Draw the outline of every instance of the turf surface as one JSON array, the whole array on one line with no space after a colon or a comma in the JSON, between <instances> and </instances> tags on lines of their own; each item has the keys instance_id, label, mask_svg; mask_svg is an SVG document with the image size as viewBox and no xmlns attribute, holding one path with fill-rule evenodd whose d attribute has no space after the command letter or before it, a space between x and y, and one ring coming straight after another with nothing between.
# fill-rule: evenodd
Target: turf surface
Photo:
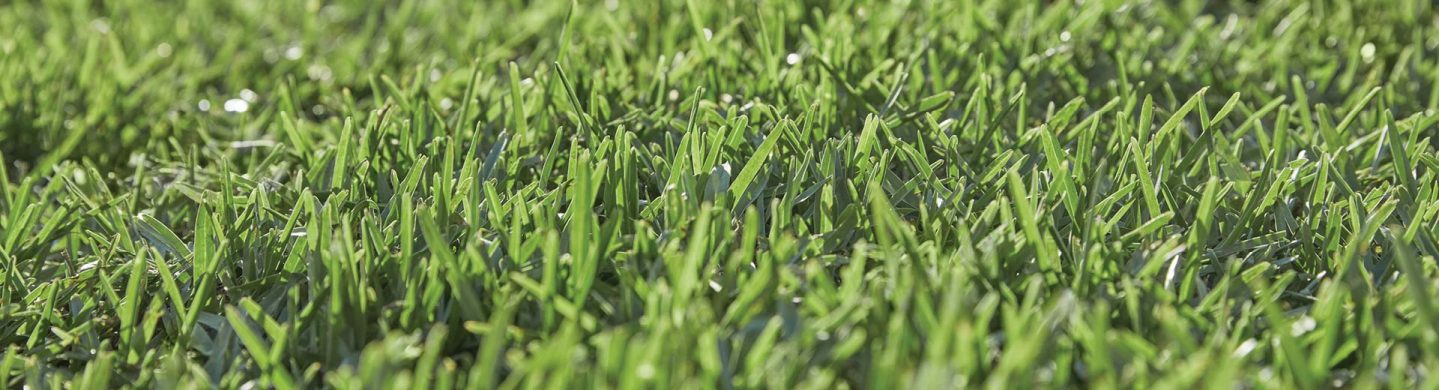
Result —
<instances>
[{"instance_id":1,"label":"turf surface","mask_svg":"<svg viewBox=\"0 0 1439 390\"><path fill-rule=\"evenodd\" d=\"M1436 290L1439 231L1439 16L1429 0L1085 1L937 0L373 1L45 0L0 3L0 381L0 387L141 387L656 388L1137 387L1439 387L1439 307Z\"/></svg>"}]
</instances>

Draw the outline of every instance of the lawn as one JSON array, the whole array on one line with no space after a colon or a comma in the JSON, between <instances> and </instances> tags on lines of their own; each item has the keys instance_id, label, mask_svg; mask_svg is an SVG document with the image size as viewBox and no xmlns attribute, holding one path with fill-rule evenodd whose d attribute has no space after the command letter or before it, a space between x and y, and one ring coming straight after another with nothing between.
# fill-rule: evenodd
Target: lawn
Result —
<instances>
[{"instance_id":1,"label":"lawn","mask_svg":"<svg viewBox=\"0 0 1439 390\"><path fill-rule=\"evenodd\" d=\"M0 5L0 388L927 388L1436 388L1439 378L1439 4L1426 0L563 0L401 1L33 0Z\"/></svg>"}]
</instances>

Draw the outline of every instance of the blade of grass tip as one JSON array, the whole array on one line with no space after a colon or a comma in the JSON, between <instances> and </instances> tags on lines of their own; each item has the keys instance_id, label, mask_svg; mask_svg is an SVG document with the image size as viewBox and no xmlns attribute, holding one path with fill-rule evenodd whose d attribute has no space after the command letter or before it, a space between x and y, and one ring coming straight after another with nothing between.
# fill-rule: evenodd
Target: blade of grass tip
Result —
<instances>
[{"instance_id":1,"label":"blade of grass tip","mask_svg":"<svg viewBox=\"0 0 1439 390\"><path fill-rule=\"evenodd\" d=\"M43 314L38 316L38 320L34 325L25 344L26 349L33 349L38 347L40 342L44 340L43 336L51 328L51 324L57 323L61 320L54 315L45 315ZM58 300L58 292L61 287L59 284L51 283L40 289L40 296L36 297L44 302L38 305L41 313L53 313ZM23 334L23 332L17 332L17 334Z\"/></svg>"},{"instance_id":2,"label":"blade of grass tip","mask_svg":"<svg viewBox=\"0 0 1439 390\"><path fill-rule=\"evenodd\" d=\"M310 152L313 148L306 136L299 130L298 125L292 114L286 111L280 111L280 127L284 132L295 154L301 156L308 163Z\"/></svg>"},{"instance_id":3,"label":"blade of grass tip","mask_svg":"<svg viewBox=\"0 0 1439 390\"><path fill-rule=\"evenodd\" d=\"M1250 115L1235 131L1236 136L1244 134L1250 128L1259 124L1262 119L1266 117L1269 113L1282 106L1288 97L1282 95L1273 99L1257 110L1253 111Z\"/></svg>"},{"instance_id":4,"label":"blade of grass tip","mask_svg":"<svg viewBox=\"0 0 1439 390\"><path fill-rule=\"evenodd\" d=\"M707 139L706 134L696 131L699 127L700 119L699 109L703 91L703 87L697 87L691 97L688 101L691 102L690 110L685 129L685 137L682 139L693 141L686 145L692 147L689 154L692 160L692 167L697 174L713 166L713 162L705 157L718 154L705 151L704 144ZM714 144L712 150L717 152L720 145Z\"/></svg>"},{"instance_id":5,"label":"blade of grass tip","mask_svg":"<svg viewBox=\"0 0 1439 390\"><path fill-rule=\"evenodd\" d=\"M1045 163L1056 183L1066 210L1072 218L1079 218L1079 203L1080 197L1075 187L1070 171L1065 163L1071 161L1066 153L1059 148L1057 139L1054 134L1055 129L1046 125L1040 131L1041 145L1045 153Z\"/></svg>"},{"instance_id":6,"label":"blade of grass tip","mask_svg":"<svg viewBox=\"0 0 1439 390\"><path fill-rule=\"evenodd\" d=\"M165 293L170 300L174 310L179 313L183 313L188 310L178 285L175 280L175 275L171 270L167 262L162 258L155 260L155 265L157 269L157 273L160 277L162 291Z\"/></svg>"},{"instance_id":7,"label":"blade of grass tip","mask_svg":"<svg viewBox=\"0 0 1439 390\"><path fill-rule=\"evenodd\" d=\"M854 158L858 161L863 162L867 162L870 160L871 150L877 142L877 133L879 122L878 118L872 114L867 115L859 137Z\"/></svg>"},{"instance_id":8,"label":"blade of grass tip","mask_svg":"<svg viewBox=\"0 0 1439 390\"><path fill-rule=\"evenodd\" d=\"M341 138L333 161L325 193L326 192L334 191L343 187L345 181L350 175L348 158L351 153L354 135L354 127L352 117L345 118L343 127L339 135Z\"/></svg>"},{"instance_id":9,"label":"blade of grass tip","mask_svg":"<svg viewBox=\"0 0 1439 390\"><path fill-rule=\"evenodd\" d=\"M1130 135L1138 138L1140 145L1147 145L1151 136L1150 132L1152 129L1154 105L1152 96L1146 95L1141 107L1140 117L1134 128L1135 134Z\"/></svg>"},{"instance_id":10,"label":"blade of grass tip","mask_svg":"<svg viewBox=\"0 0 1439 390\"><path fill-rule=\"evenodd\" d=\"M191 259L191 250L173 231L157 220L148 214L139 214L135 218L138 223L136 227L140 234L145 237L160 250L184 259Z\"/></svg>"},{"instance_id":11,"label":"blade of grass tip","mask_svg":"<svg viewBox=\"0 0 1439 390\"><path fill-rule=\"evenodd\" d=\"M1234 92L1231 96L1216 114L1211 119L1208 123L1207 127L1213 127L1226 118L1238 105L1241 100L1241 92Z\"/></svg>"},{"instance_id":12,"label":"blade of grass tip","mask_svg":"<svg viewBox=\"0 0 1439 390\"><path fill-rule=\"evenodd\" d=\"M1037 211L1031 203L1023 182L1020 176L1014 169L1010 169L1006 174L1012 204L1020 221L1020 226L1028 242L1036 254L1039 266L1045 273L1046 282L1052 284L1058 282L1057 278L1060 267L1058 260L1040 230Z\"/></svg>"},{"instance_id":13,"label":"blade of grass tip","mask_svg":"<svg viewBox=\"0 0 1439 390\"><path fill-rule=\"evenodd\" d=\"M1385 202L1366 216L1359 203L1355 197L1351 197L1351 217L1355 219L1363 218L1357 229L1349 240L1339 260L1339 275L1352 274L1356 275L1364 270L1357 260L1362 254L1371 250L1371 244L1382 226L1388 220L1397 207L1396 201L1392 200Z\"/></svg>"},{"instance_id":14,"label":"blade of grass tip","mask_svg":"<svg viewBox=\"0 0 1439 390\"><path fill-rule=\"evenodd\" d=\"M782 138L789 127L786 123L781 123L775 127L756 149L739 173L731 183L728 189L731 201L739 202L745 192L757 176L778 142Z\"/></svg>"},{"instance_id":15,"label":"blade of grass tip","mask_svg":"<svg viewBox=\"0 0 1439 390\"><path fill-rule=\"evenodd\" d=\"M1215 211L1219 195L1218 191L1219 185L1217 177L1210 177L1204 187L1199 204L1194 216L1194 225L1190 228L1188 241L1190 260L1189 264L1194 264L1193 260L1203 253L1203 249L1207 247L1209 236L1214 225Z\"/></svg>"},{"instance_id":16,"label":"blade of grass tip","mask_svg":"<svg viewBox=\"0 0 1439 390\"><path fill-rule=\"evenodd\" d=\"M513 122L512 126L515 130L515 134L525 137L528 133L528 123L526 109L523 96L520 88L521 86L520 74L518 66L514 61L509 62L509 75L511 91L511 99L512 109L511 115Z\"/></svg>"},{"instance_id":17,"label":"blade of grass tip","mask_svg":"<svg viewBox=\"0 0 1439 390\"><path fill-rule=\"evenodd\" d=\"M905 66L902 64L896 67L895 71L897 75L895 84L887 98L885 103L878 112L878 116L882 118L886 116L891 108L898 102L899 98L905 87L905 81L907 81L909 74L906 70Z\"/></svg>"},{"instance_id":18,"label":"blade of grass tip","mask_svg":"<svg viewBox=\"0 0 1439 390\"><path fill-rule=\"evenodd\" d=\"M571 268L568 276L570 299L582 307L588 300L589 291L594 284L600 261L598 257L603 248L598 248L596 237L597 219L593 208L598 190L601 185L608 161L602 160L592 166L591 157L585 153L575 160L573 181L567 196L572 201L566 211L566 218L569 222L570 240Z\"/></svg>"},{"instance_id":19,"label":"blade of grass tip","mask_svg":"<svg viewBox=\"0 0 1439 390\"><path fill-rule=\"evenodd\" d=\"M1357 103L1352 107L1348 113L1334 129L1334 133L1342 135L1347 129L1356 119L1363 109L1368 106L1371 101L1382 91L1382 87L1374 87Z\"/></svg>"},{"instance_id":20,"label":"blade of grass tip","mask_svg":"<svg viewBox=\"0 0 1439 390\"><path fill-rule=\"evenodd\" d=\"M943 91L922 99L909 116L916 116L942 109L948 106L954 99L956 95L954 91Z\"/></svg>"},{"instance_id":21,"label":"blade of grass tip","mask_svg":"<svg viewBox=\"0 0 1439 390\"><path fill-rule=\"evenodd\" d=\"M988 135L996 134L996 131L1000 130L1003 120L1009 116L1013 111L1025 98L1027 89L1020 89L1016 94L1011 97L1003 110L996 116L990 119L990 123L983 134Z\"/></svg>"},{"instance_id":22,"label":"blade of grass tip","mask_svg":"<svg viewBox=\"0 0 1439 390\"><path fill-rule=\"evenodd\" d=\"M1215 127L1224 119L1238 106L1242 95L1238 92L1234 92L1217 114L1203 124L1203 128L1201 133L1195 140L1196 144L1190 146L1181 156L1176 169L1187 169L1194 166L1196 160L1203 151L1208 151L1213 138L1216 131Z\"/></svg>"},{"instance_id":23,"label":"blade of grass tip","mask_svg":"<svg viewBox=\"0 0 1439 390\"><path fill-rule=\"evenodd\" d=\"M1147 216L1155 216L1162 213L1158 200L1157 191L1155 187L1157 183L1152 179L1149 168L1150 156L1144 152L1138 140L1131 139L1129 149L1136 172L1139 186L1141 190L1146 208Z\"/></svg>"},{"instance_id":24,"label":"blade of grass tip","mask_svg":"<svg viewBox=\"0 0 1439 390\"><path fill-rule=\"evenodd\" d=\"M137 324L140 320L139 316L141 301L141 295L145 289L147 270L147 263L146 256L150 251L139 251L132 263L125 294L125 300L119 305L118 312L121 325L120 335L122 348L127 351L126 360L127 364L139 363L139 341L134 338L139 335Z\"/></svg>"},{"instance_id":25,"label":"blade of grass tip","mask_svg":"<svg viewBox=\"0 0 1439 390\"><path fill-rule=\"evenodd\" d=\"M1414 178L1414 169L1405 144L1400 138L1401 136L1392 112L1386 108L1383 113L1385 138L1396 176L1407 191L1403 198L1409 204L1414 204L1415 197L1419 195L1419 187Z\"/></svg>"},{"instance_id":26,"label":"blade of grass tip","mask_svg":"<svg viewBox=\"0 0 1439 390\"><path fill-rule=\"evenodd\" d=\"M1170 163L1169 155L1170 149L1163 145L1171 145L1166 143L1171 133L1175 131L1187 116L1198 106L1202 104L1203 99L1209 87L1201 88L1197 93L1196 93L1182 106L1172 114L1155 134L1152 144L1156 148L1160 148L1160 155L1158 160L1161 164Z\"/></svg>"},{"instance_id":27,"label":"blade of grass tip","mask_svg":"<svg viewBox=\"0 0 1439 390\"><path fill-rule=\"evenodd\" d=\"M572 85L563 68L558 61L553 63L569 101L579 119L580 125L584 127L586 135L592 139L596 139L598 135L585 108L581 103Z\"/></svg>"}]
</instances>

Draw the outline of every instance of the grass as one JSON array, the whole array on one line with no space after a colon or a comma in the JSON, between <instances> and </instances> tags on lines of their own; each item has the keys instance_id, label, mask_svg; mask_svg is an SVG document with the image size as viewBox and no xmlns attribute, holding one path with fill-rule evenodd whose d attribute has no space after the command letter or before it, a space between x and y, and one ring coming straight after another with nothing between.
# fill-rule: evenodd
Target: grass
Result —
<instances>
[{"instance_id":1,"label":"grass","mask_svg":"<svg viewBox=\"0 0 1439 390\"><path fill-rule=\"evenodd\" d=\"M1084 387L1431 388L1439 385L1439 151L1439 18L1432 2L1417 0L1116 1L907 0L703 1L43 1L0 4L0 387L53 387L706 388Z\"/></svg>"}]
</instances>

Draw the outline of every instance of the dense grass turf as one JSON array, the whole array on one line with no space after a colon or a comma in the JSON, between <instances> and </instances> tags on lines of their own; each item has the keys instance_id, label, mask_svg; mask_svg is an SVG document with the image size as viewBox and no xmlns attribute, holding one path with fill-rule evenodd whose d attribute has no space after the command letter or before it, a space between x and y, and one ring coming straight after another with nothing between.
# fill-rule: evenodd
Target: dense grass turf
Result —
<instances>
[{"instance_id":1,"label":"dense grass turf","mask_svg":"<svg viewBox=\"0 0 1439 390\"><path fill-rule=\"evenodd\" d=\"M545 1L46 1L5 1L0 13L0 387L194 384L225 387L872 387L1232 387L1439 386L1439 179L1435 136L1439 93L1439 17L1428 0L1114 1L913 0Z\"/></svg>"}]
</instances>

